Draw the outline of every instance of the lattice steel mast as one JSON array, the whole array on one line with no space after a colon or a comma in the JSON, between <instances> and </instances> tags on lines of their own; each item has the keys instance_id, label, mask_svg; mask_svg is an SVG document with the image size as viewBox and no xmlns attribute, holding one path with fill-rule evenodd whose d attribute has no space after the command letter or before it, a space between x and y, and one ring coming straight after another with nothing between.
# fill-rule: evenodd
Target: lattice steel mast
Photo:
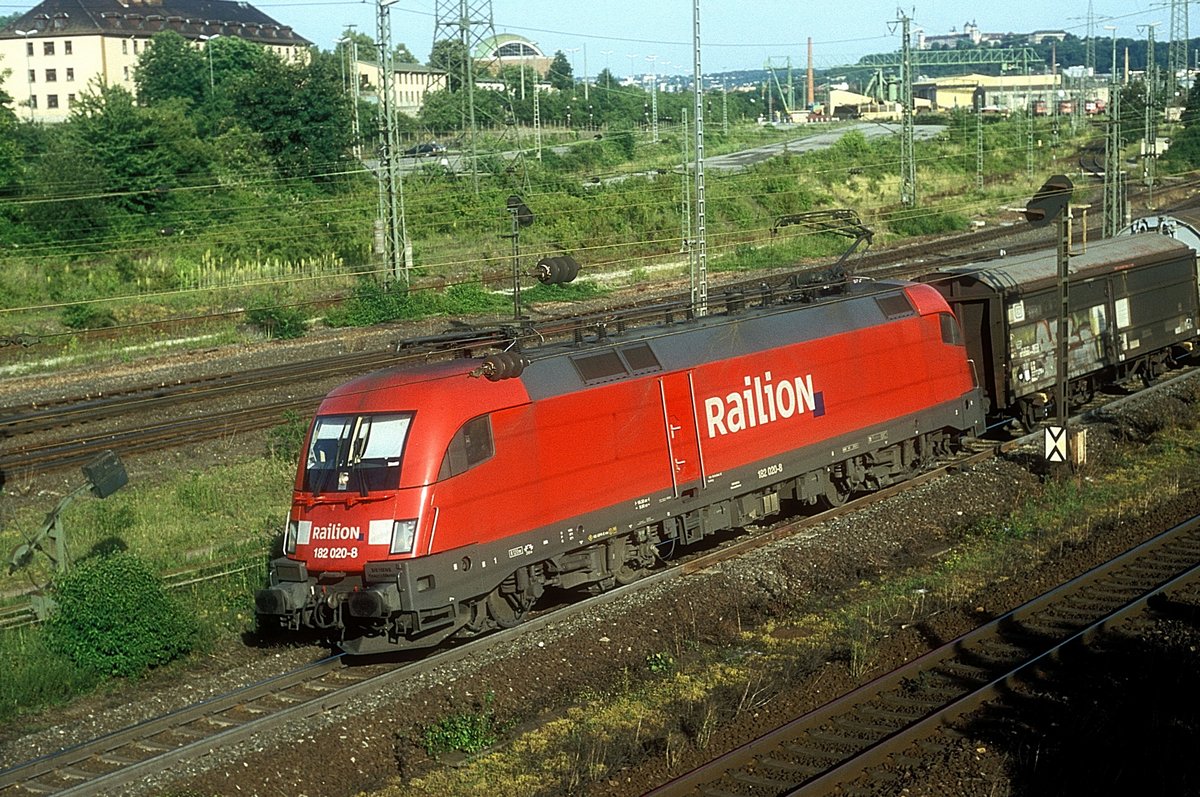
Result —
<instances>
[{"instance_id":1,"label":"lattice steel mast","mask_svg":"<svg viewBox=\"0 0 1200 797\"><path fill-rule=\"evenodd\" d=\"M1186 73L1188 66L1189 23L1188 16L1189 0L1170 0L1170 39L1168 53L1168 70L1167 83L1169 91L1168 103L1172 105L1176 103L1178 91L1178 77L1181 72Z\"/></svg>"},{"instance_id":2,"label":"lattice steel mast","mask_svg":"<svg viewBox=\"0 0 1200 797\"><path fill-rule=\"evenodd\" d=\"M1103 236L1114 237L1124 224L1125 210L1125 199L1121 152L1122 142L1120 101L1121 89L1116 66L1116 27L1111 25L1112 35L1112 66L1109 88L1108 125L1106 141Z\"/></svg>"},{"instance_id":3,"label":"lattice steel mast","mask_svg":"<svg viewBox=\"0 0 1200 797\"><path fill-rule=\"evenodd\" d=\"M695 195L696 214L694 251L692 256L693 270L693 307L697 316L708 315L708 295L706 249L704 152L704 111L700 40L700 0L693 0L694 117Z\"/></svg>"},{"instance_id":4,"label":"lattice steel mast","mask_svg":"<svg viewBox=\"0 0 1200 797\"><path fill-rule=\"evenodd\" d=\"M902 124L900 154L901 181L900 190L900 203L906 207L914 207L916 203L916 186L913 119L913 70L910 29L911 18L904 14L902 10L898 10L899 19L895 21L901 24L902 35L900 72L902 114Z\"/></svg>"},{"instance_id":5,"label":"lattice steel mast","mask_svg":"<svg viewBox=\"0 0 1200 797\"><path fill-rule=\"evenodd\" d=\"M390 8L391 1L381 0L377 6L377 41L380 68L379 91L380 112L379 117L379 215L376 233L376 251L382 255L385 277L402 281L407 289L410 281L410 251L405 221L402 177L398 171L399 145L393 84L394 78L391 39Z\"/></svg>"},{"instance_id":6,"label":"lattice steel mast","mask_svg":"<svg viewBox=\"0 0 1200 797\"><path fill-rule=\"evenodd\" d=\"M460 75L463 106L463 125L471 166L472 179L475 192L479 191L477 128L475 100L475 52L483 42L496 40L491 0L436 0L435 11L434 43L445 40L458 41L463 49L462 75Z\"/></svg>"}]
</instances>

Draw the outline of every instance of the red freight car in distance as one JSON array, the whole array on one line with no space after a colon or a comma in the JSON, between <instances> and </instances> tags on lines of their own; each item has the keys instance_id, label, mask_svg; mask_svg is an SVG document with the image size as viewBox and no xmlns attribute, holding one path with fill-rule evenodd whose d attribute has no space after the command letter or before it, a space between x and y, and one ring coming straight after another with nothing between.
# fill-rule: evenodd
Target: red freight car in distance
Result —
<instances>
[{"instance_id":1,"label":"red freight car in distance","mask_svg":"<svg viewBox=\"0 0 1200 797\"><path fill-rule=\"evenodd\" d=\"M486 377L480 358L380 371L334 389L318 410L298 472L283 557L272 562L269 586L255 596L263 625L324 630L350 652L365 653L435 645L453 634L515 625L548 586L598 591L630 580L681 545L778 513L783 503L838 505L850 495L901 480L982 428L983 407L958 323L933 287L907 283L852 283L818 299L803 292L780 302L601 338L586 345L549 345L523 353L524 370L511 378Z\"/></svg>"}]
</instances>

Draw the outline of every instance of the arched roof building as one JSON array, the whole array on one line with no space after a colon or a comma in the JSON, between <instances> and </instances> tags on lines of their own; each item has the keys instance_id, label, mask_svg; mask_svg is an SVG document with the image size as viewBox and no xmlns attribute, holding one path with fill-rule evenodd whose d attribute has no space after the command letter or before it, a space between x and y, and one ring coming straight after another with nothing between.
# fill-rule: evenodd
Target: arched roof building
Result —
<instances>
[{"instance_id":1,"label":"arched roof building","mask_svg":"<svg viewBox=\"0 0 1200 797\"><path fill-rule=\"evenodd\" d=\"M504 66L524 64L536 70L540 76L548 71L552 58L544 54L536 43L516 34L504 33L481 40L472 54L477 64L493 73Z\"/></svg>"}]
</instances>

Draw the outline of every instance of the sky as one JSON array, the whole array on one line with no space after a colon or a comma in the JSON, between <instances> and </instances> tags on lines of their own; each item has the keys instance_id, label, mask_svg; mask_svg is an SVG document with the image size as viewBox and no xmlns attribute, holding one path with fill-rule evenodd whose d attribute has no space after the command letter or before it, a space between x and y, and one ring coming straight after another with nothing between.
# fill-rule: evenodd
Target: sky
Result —
<instances>
[{"instance_id":1,"label":"sky","mask_svg":"<svg viewBox=\"0 0 1200 797\"><path fill-rule=\"evenodd\" d=\"M768 58L778 65L790 56L794 67L806 62L806 39L814 39L814 62L819 69L850 63L867 53L896 51L899 47L898 7L895 0L850 0L846 4L797 0L700 0L700 18L703 72L761 68ZM607 66L617 76L652 72L692 73L692 1L676 0L492 0L492 14L497 33L512 32L533 40L547 55L561 49L572 60L575 76L593 75ZM940 35L973 20L985 32L1027 32L1040 29L1063 29L1080 36L1087 35L1088 0L1053 2L1022 0L969 4L959 0L930 0L905 8L913 28ZM311 0L263 0L253 4L324 49L330 49L348 23L375 38L375 2L315 2ZM1155 37L1162 42L1169 38L1170 13L1164 3L1147 0L1091 0L1095 36L1111 36L1104 24L1116 24L1118 37L1143 38L1146 32L1137 26L1161 21ZM428 59L435 22L435 0L397 0L391 6L393 42L404 42L422 62ZM1200 22L1193 24L1193 37L1200 32Z\"/></svg>"},{"instance_id":2,"label":"sky","mask_svg":"<svg viewBox=\"0 0 1200 797\"><path fill-rule=\"evenodd\" d=\"M762 68L767 59L778 65L790 56L794 67L805 66L807 37L814 39L814 64L820 69L851 63L867 53L899 50L898 4L893 0L849 0L845 5L821 0L700 0L702 69L705 73ZM618 77L655 71L668 74L692 73L692 1L686 0L492 0L492 14L497 33L516 33L534 41L547 55L561 50L571 59L575 76L594 75L606 66ZM1103 25L1117 25L1117 37L1144 38L1144 24L1162 22L1155 34L1158 41L1168 40L1170 16L1165 0L1069 0L1058 2L1015 0L975 4L960 0L927 0L903 7L915 31L919 28L930 34L945 34L973 20L984 32L996 33L1059 29L1084 37L1090 5L1097 37L1112 35ZM375 38L375 0L248 0L256 7L323 49L331 49L348 24ZM403 42L423 62L428 59L435 26L435 0L396 0L391 5L393 43ZM0 0L0 13L28 10L34 2L14 6ZM1200 22L1193 13L1191 36L1200 35Z\"/></svg>"}]
</instances>

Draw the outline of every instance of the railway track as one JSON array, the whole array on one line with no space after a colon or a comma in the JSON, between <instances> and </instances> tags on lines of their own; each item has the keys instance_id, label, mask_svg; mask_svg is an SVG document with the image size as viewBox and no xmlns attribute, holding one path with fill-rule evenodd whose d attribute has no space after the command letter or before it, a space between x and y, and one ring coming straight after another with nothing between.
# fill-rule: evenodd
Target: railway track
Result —
<instances>
[{"instance_id":1,"label":"railway track","mask_svg":"<svg viewBox=\"0 0 1200 797\"><path fill-rule=\"evenodd\" d=\"M214 430L231 436L277 426L289 410L307 416L321 398L314 386L328 387L345 378L409 359L430 357L430 352L400 352L389 348L360 352L134 388L104 395L87 395L0 409L0 438L8 438L7 450L0 455L0 474L33 475L72 469L112 447L124 454L148 452L211 439ZM866 253L853 260L855 274L871 278L907 277L942 266L1001 255L1001 247L992 251L983 247L1025 231L1024 225L1000 226L944 239L933 245L922 243ZM603 336L607 331L687 315L688 297L676 294L616 305L582 316L558 316L541 320L532 338L587 338ZM764 279L759 276L714 289L714 304L720 303L722 292L734 302L758 302L764 293ZM1009 255L1046 247L1050 239L1047 232L1041 237L1003 247ZM771 276L766 293L781 294L787 290L793 272ZM242 407L207 409L202 405L215 403L235 398ZM311 393L279 399L275 394L291 390L298 384ZM447 344L437 356L453 356L457 349ZM486 340L466 343L466 347L479 348Z\"/></svg>"},{"instance_id":2,"label":"railway track","mask_svg":"<svg viewBox=\"0 0 1200 797\"><path fill-rule=\"evenodd\" d=\"M324 392L307 392L380 367L430 357L430 351L398 351L391 348L344 354L293 363L218 374L164 384L145 385L102 395L85 395L0 410L0 437L9 441L0 457L0 473L29 475L60 471L80 466L110 447L124 454L149 452L212 439L214 432L231 436L277 426L289 410L306 416L315 408ZM618 305L580 316L556 316L538 322L537 339L592 339L626 327L686 316L689 298L681 294ZM977 247L966 255L933 257L927 245L915 245L867 254L856 260L856 273L876 278L899 276L964 259L982 257ZM763 279L759 277L725 285L721 290L735 301L758 302L764 294ZM945 241L944 246L977 246L1012 235L1014 228L998 227ZM787 290L790 274L774 276L766 292L778 295ZM480 348L486 341L444 346L439 356L452 356L466 348ZM209 410L195 408L236 398L241 407ZM293 390L296 385L305 385L305 395L279 399L275 395ZM1008 248L1013 253L1046 245L1037 241Z\"/></svg>"},{"instance_id":3,"label":"railway track","mask_svg":"<svg viewBox=\"0 0 1200 797\"><path fill-rule=\"evenodd\" d=\"M888 760L911 758L914 744L927 751L936 748L943 729L1008 692L1021 689L1022 679L1036 668L1062 654L1071 645L1086 644L1105 629L1142 612L1154 597L1200 580L1200 517L1196 517L957 639L652 791L653 797L753 795L823 795L873 773L882 773Z\"/></svg>"},{"instance_id":4,"label":"railway track","mask_svg":"<svg viewBox=\"0 0 1200 797\"><path fill-rule=\"evenodd\" d=\"M979 444L961 458L902 483L851 502L838 509L815 516L801 518L755 534L738 537L713 550L681 560L678 566L655 572L630 585L541 614L516 627L450 647L424 659L347 667L341 657L333 657L106 735L0 771L0 796L58 793L73 795L103 794L150 777L266 731L309 717L476 653L507 644L521 635L594 611L601 605L640 590L710 569L716 565L836 517L853 512L934 479L948 471L965 468L993 457L998 452L1029 444L1032 436L1000 444ZM946 664L950 682L974 672L973 680L990 683L998 680L1005 662L1020 658L1007 637L994 650L985 644L967 649L965 637L960 648L971 651L959 665ZM1001 631L1023 630L1012 639L1039 638L1042 623L1053 629L1057 621L1043 612L1027 618L1022 609L998 625ZM1158 566L1182 557L1200 562L1200 526L1198 522L1183 555L1171 553L1169 548L1146 549L1146 559ZM1137 587L1137 582L1122 586L1120 578L1099 592L1106 594ZM921 660L932 666L936 657L932 653ZM932 684L934 676L913 676ZM892 679L893 683L907 683L901 675ZM920 714L915 710L893 714ZM947 703L953 696L938 698Z\"/></svg>"}]
</instances>

